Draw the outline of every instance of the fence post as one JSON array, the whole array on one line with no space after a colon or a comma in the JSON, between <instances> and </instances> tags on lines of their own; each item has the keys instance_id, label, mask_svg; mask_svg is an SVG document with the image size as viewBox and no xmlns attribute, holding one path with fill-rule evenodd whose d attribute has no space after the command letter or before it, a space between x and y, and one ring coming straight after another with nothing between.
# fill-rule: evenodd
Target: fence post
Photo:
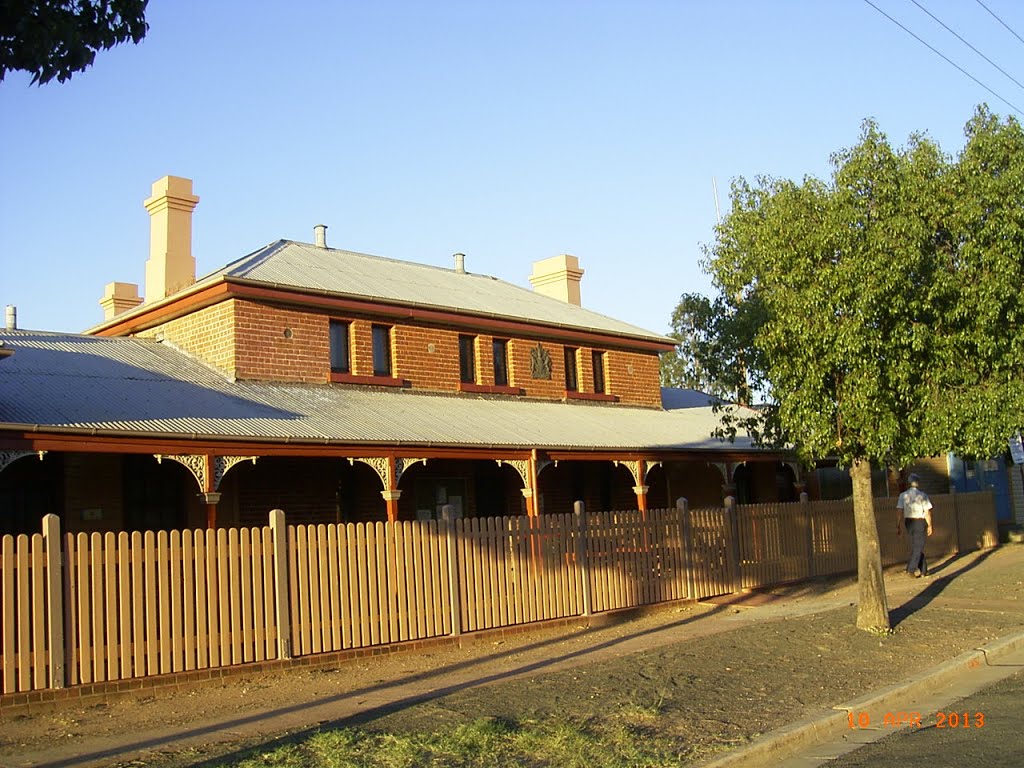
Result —
<instances>
[{"instance_id":1,"label":"fence post","mask_svg":"<svg viewBox=\"0 0 1024 768\"><path fill-rule=\"evenodd\" d=\"M805 544L807 556L807 574L809 578L814 578L816 574L814 559L814 546L813 523L809 501L809 497L806 491L801 491L799 498L805 530Z\"/></svg>"},{"instance_id":2,"label":"fence post","mask_svg":"<svg viewBox=\"0 0 1024 768\"><path fill-rule=\"evenodd\" d=\"M442 519L444 523L448 558L448 576L451 612L451 633L454 637L462 634L461 617L461 607L460 588L458 574L457 532L455 528L455 521L454 506L446 503L442 508Z\"/></svg>"},{"instance_id":3,"label":"fence post","mask_svg":"<svg viewBox=\"0 0 1024 768\"><path fill-rule=\"evenodd\" d=\"M688 500L684 497L679 497L676 501L676 509L680 517L680 523L682 539L685 576L686 597L696 599L696 588L693 575L694 561L692 523L690 518Z\"/></svg>"},{"instance_id":4,"label":"fence post","mask_svg":"<svg viewBox=\"0 0 1024 768\"><path fill-rule=\"evenodd\" d=\"M592 611L591 594L591 587L587 539L588 533L584 501L575 501L574 505L575 533L575 559L582 576L582 588L583 616L590 616Z\"/></svg>"},{"instance_id":5,"label":"fence post","mask_svg":"<svg viewBox=\"0 0 1024 768\"><path fill-rule=\"evenodd\" d=\"M950 490L950 494L952 502L953 514L953 521L955 533L955 539L953 543L955 548L954 554L958 554L962 551L960 518L956 487L952 486Z\"/></svg>"},{"instance_id":6,"label":"fence post","mask_svg":"<svg viewBox=\"0 0 1024 768\"><path fill-rule=\"evenodd\" d=\"M62 551L59 516L47 513L42 520L42 532L45 545L46 571L46 599L49 666L49 688L64 688L66 683L65 670L64 613L63 596Z\"/></svg>"},{"instance_id":7,"label":"fence post","mask_svg":"<svg viewBox=\"0 0 1024 768\"><path fill-rule=\"evenodd\" d=\"M288 659L292 657L289 601L290 591L288 580L287 543L287 531L284 510L275 509L270 512L270 524L273 546L273 562L275 597L275 609L278 632L278 659Z\"/></svg>"},{"instance_id":8,"label":"fence post","mask_svg":"<svg viewBox=\"0 0 1024 768\"><path fill-rule=\"evenodd\" d=\"M740 552L739 529L736 500L734 496L727 496L724 501L725 510L727 516L729 541L727 546L730 575L732 579L732 592L738 592L742 587L742 575L740 571Z\"/></svg>"}]
</instances>

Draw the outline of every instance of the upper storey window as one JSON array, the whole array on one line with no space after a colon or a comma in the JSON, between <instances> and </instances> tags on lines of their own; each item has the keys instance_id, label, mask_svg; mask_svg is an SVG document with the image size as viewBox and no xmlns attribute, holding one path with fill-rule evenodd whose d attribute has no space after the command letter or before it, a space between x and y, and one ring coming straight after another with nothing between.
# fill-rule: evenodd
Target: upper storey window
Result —
<instances>
[{"instance_id":1,"label":"upper storey window","mask_svg":"<svg viewBox=\"0 0 1024 768\"><path fill-rule=\"evenodd\" d=\"M391 327L383 325L372 325L373 373L376 376L392 377Z\"/></svg>"},{"instance_id":2,"label":"upper storey window","mask_svg":"<svg viewBox=\"0 0 1024 768\"><path fill-rule=\"evenodd\" d=\"M597 350L592 350L593 393L603 394L606 390L605 383L605 367L604 363L605 357L605 353Z\"/></svg>"},{"instance_id":3,"label":"upper storey window","mask_svg":"<svg viewBox=\"0 0 1024 768\"><path fill-rule=\"evenodd\" d=\"M475 350L476 346L476 336L460 335L459 340L460 380L463 383L472 384L476 382Z\"/></svg>"},{"instance_id":4,"label":"upper storey window","mask_svg":"<svg viewBox=\"0 0 1024 768\"><path fill-rule=\"evenodd\" d=\"M329 320L330 365L332 373L342 373L346 374L351 372L350 353L350 323L337 320Z\"/></svg>"},{"instance_id":5,"label":"upper storey window","mask_svg":"<svg viewBox=\"0 0 1024 768\"><path fill-rule=\"evenodd\" d=\"M503 339L493 339L493 351L494 385L504 387L509 385L508 370L508 341Z\"/></svg>"},{"instance_id":6,"label":"upper storey window","mask_svg":"<svg viewBox=\"0 0 1024 768\"><path fill-rule=\"evenodd\" d=\"M577 349L570 347L564 347L565 373L565 386L567 391L573 392L578 391Z\"/></svg>"}]
</instances>

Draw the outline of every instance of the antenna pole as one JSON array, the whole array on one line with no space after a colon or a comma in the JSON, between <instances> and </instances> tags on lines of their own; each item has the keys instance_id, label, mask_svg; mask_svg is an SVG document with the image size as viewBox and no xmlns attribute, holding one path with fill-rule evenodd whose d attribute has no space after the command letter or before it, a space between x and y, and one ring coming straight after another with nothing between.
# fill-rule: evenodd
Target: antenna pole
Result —
<instances>
[{"instance_id":1,"label":"antenna pole","mask_svg":"<svg viewBox=\"0 0 1024 768\"><path fill-rule=\"evenodd\" d=\"M720 212L716 178L713 175L712 179L714 200L715 204L716 212L716 224L721 225L721 217Z\"/></svg>"}]
</instances>

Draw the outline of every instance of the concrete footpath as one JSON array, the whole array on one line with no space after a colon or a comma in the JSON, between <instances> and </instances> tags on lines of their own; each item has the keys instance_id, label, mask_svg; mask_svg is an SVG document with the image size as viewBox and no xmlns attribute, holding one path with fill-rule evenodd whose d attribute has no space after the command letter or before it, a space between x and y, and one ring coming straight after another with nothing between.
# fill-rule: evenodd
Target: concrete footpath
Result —
<instances>
[{"instance_id":1,"label":"concrete footpath","mask_svg":"<svg viewBox=\"0 0 1024 768\"><path fill-rule=\"evenodd\" d=\"M292 673L235 682L218 690L154 693L142 702L6 718L0 712L0 765L15 768L58 766L193 765L215 755L323 725L353 724L453 693L585 666L755 626L849 608L857 599L857 583L846 577L719 599L708 605L674 609L610 624L595 616L588 627L541 631L495 641L472 642L427 654L405 653L340 666L335 679L321 673ZM1024 658L1024 546L1011 545L998 550L966 554L940 567L932 579L910 579L895 569L885 575L890 606L923 622L949 611L986 611L1002 617L1000 636L929 669L919 670L896 684L832 706L812 716L766 734L701 766L708 768L773 765L791 768L814 766L911 725L915 712L922 727L935 724L935 713L956 700L1023 668Z\"/></svg>"},{"instance_id":2,"label":"concrete footpath","mask_svg":"<svg viewBox=\"0 0 1024 768\"><path fill-rule=\"evenodd\" d=\"M834 705L831 712L823 712L775 730L756 739L749 745L716 758L696 763L694 768L756 768L767 765L783 768L815 768L829 763L896 734L928 731L953 731L953 738L974 726L974 737L982 736L985 718L1005 724L1009 716L1016 720L1009 712L986 712L971 711L968 725L964 723L964 705L956 705L1008 678L1016 676L1012 684L1015 690L1024 678L1024 629L1020 629L911 676L900 682ZM1016 573L1017 585L1024 577L1024 547L1010 545L1002 548L999 559L986 565ZM1024 744L1018 733L1010 744L992 741L992 752L997 762L987 764L992 768L1009 749L1015 757L1008 765L1024 765ZM891 763L880 750L867 764L878 766L920 762L921 750L904 747L903 763L896 748L889 748ZM992 602L977 600L974 610L985 610L999 603L1001 595L990 595ZM954 754L947 752L945 757L961 765ZM955 750L956 741L944 747ZM860 765L856 760L850 760L849 765ZM977 753L976 742L971 749Z\"/></svg>"},{"instance_id":3,"label":"concrete footpath","mask_svg":"<svg viewBox=\"0 0 1024 768\"><path fill-rule=\"evenodd\" d=\"M920 731L931 728L963 728L963 707L958 702L1024 670L1024 631L1018 631L995 642L984 645L899 683L834 706L833 712L820 714L782 728L757 739L750 745L721 757L697 764L697 768L757 768L768 765L778 768L815 768L904 730ZM1024 765L1024 742L1016 753L1020 760L1013 765ZM978 728L978 711L970 711L968 720ZM987 713L990 721L1003 713ZM1006 749L1006 744L993 744L993 748ZM910 763L919 762L916 754Z\"/></svg>"}]
</instances>

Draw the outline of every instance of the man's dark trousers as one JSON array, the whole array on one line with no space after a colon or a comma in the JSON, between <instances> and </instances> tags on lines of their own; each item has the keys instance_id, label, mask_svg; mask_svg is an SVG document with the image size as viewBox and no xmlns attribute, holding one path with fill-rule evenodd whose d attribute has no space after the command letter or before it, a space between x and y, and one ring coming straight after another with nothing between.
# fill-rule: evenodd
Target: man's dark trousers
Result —
<instances>
[{"instance_id":1,"label":"man's dark trousers","mask_svg":"<svg viewBox=\"0 0 1024 768\"><path fill-rule=\"evenodd\" d=\"M908 573L912 574L919 569L922 576L927 575L927 567L924 555L924 550L927 537L927 521L922 518L905 518L904 522L911 548L911 552L907 567Z\"/></svg>"}]
</instances>

